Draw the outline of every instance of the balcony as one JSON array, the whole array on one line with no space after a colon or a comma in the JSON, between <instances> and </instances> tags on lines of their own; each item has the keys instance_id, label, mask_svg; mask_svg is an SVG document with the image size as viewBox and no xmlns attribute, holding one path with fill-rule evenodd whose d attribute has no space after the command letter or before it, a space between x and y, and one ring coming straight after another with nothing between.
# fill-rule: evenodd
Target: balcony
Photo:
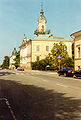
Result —
<instances>
[{"instance_id":1,"label":"balcony","mask_svg":"<svg viewBox=\"0 0 81 120\"><path fill-rule=\"evenodd\" d=\"M44 30L38 31L38 29L34 31L34 34L38 35L39 34L49 34L50 32L50 30L47 30L45 33Z\"/></svg>"}]
</instances>

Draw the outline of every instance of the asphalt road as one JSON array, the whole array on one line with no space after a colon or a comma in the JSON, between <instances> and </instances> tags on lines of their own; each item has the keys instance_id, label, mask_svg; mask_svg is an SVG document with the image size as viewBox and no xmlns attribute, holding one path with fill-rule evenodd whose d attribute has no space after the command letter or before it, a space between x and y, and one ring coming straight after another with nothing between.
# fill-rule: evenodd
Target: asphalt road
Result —
<instances>
[{"instance_id":1,"label":"asphalt road","mask_svg":"<svg viewBox=\"0 0 81 120\"><path fill-rule=\"evenodd\" d=\"M16 71L4 70L0 70L0 98L5 98L8 100L11 107L15 115L17 120L81 120L81 79L76 79L68 77L62 77L64 76L59 77L56 72L48 72L30 71ZM1 118L0 120L2 120Z\"/></svg>"}]
</instances>

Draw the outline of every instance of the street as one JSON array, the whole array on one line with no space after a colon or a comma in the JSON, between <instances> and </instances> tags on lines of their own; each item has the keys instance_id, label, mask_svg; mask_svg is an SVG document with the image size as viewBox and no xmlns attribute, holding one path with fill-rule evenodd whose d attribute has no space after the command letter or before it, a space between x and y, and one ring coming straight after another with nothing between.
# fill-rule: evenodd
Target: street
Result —
<instances>
[{"instance_id":1,"label":"street","mask_svg":"<svg viewBox=\"0 0 81 120\"><path fill-rule=\"evenodd\" d=\"M0 70L0 98L6 98L8 101L12 109L17 120L81 120L81 79L77 79L69 77L58 76L56 72L50 72L34 71L28 70L30 71L20 71L4 70ZM2 119L0 119L0 120L4 120Z\"/></svg>"}]
</instances>

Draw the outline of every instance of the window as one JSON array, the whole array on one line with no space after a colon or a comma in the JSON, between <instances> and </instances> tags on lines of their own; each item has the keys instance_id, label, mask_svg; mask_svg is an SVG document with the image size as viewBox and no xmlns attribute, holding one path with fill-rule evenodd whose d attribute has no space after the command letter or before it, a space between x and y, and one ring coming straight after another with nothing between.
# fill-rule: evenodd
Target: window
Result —
<instances>
[{"instance_id":1,"label":"window","mask_svg":"<svg viewBox=\"0 0 81 120\"><path fill-rule=\"evenodd\" d=\"M80 70L80 66L78 66L78 70Z\"/></svg>"},{"instance_id":2,"label":"window","mask_svg":"<svg viewBox=\"0 0 81 120\"><path fill-rule=\"evenodd\" d=\"M49 46L46 46L46 51L49 51Z\"/></svg>"},{"instance_id":3,"label":"window","mask_svg":"<svg viewBox=\"0 0 81 120\"><path fill-rule=\"evenodd\" d=\"M40 56L36 56L36 61L39 61L40 60Z\"/></svg>"},{"instance_id":4,"label":"window","mask_svg":"<svg viewBox=\"0 0 81 120\"><path fill-rule=\"evenodd\" d=\"M81 50L79 45L78 50L78 58L80 58L81 57L80 53L81 55Z\"/></svg>"},{"instance_id":5,"label":"window","mask_svg":"<svg viewBox=\"0 0 81 120\"><path fill-rule=\"evenodd\" d=\"M36 47L36 51L40 51L40 46L38 44Z\"/></svg>"},{"instance_id":6,"label":"window","mask_svg":"<svg viewBox=\"0 0 81 120\"><path fill-rule=\"evenodd\" d=\"M42 25L42 30L44 30L44 25Z\"/></svg>"}]
</instances>

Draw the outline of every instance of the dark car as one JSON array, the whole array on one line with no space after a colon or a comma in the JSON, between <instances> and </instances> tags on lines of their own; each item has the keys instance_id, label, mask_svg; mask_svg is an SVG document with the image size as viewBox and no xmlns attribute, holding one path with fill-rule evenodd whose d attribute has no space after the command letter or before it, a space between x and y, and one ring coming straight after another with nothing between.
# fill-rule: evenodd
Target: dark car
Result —
<instances>
[{"instance_id":1,"label":"dark car","mask_svg":"<svg viewBox=\"0 0 81 120\"><path fill-rule=\"evenodd\" d=\"M67 68L62 68L62 69L58 71L58 75L61 76L59 75L69 76L73 76L72 71L71 69L66 67Z\"/></svg>"},{"instance_id":2,"label":"dark car","mask_svg":"<svg viewBox=\"0 0 81 120\"><path fill-rule=\"evenodd\" d=\"M24 71L24 68L20 67L18 67L17 70L22 71Z\"/></svg>"},{"instance_id":3,"label":"dark car","mask_svg":"<svg viewBox=\"0 0 81 120\"><path fill-rule=\"evenodd\" d=\"M73 76L74 78L77 77L81 77L81 69L78 70L73 72Z\"/></svg>"}]
</instances>

